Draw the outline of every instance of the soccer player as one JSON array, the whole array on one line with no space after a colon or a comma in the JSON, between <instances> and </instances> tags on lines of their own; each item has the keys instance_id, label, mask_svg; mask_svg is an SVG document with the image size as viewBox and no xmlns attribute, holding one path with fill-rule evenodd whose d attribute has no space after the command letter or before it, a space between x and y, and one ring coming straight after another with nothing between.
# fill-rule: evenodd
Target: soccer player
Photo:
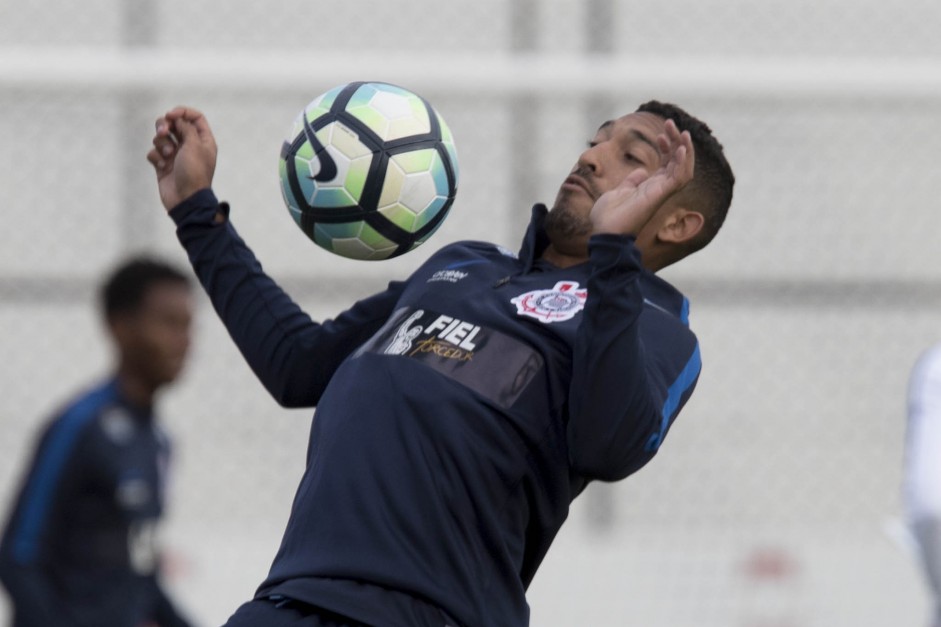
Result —
<instances>
[{"instance_id":1,"label":"soccer player","mask_svg":"<svg viewBox=\"0 0 941 627\"><path fill-rule=\"evenodd\" d=\"M931 592L934 608L933 627L941 627L941 345L936 345L925 352L916 363L910 378L908 397L908 422L903 480L904 501L906 512Z\"/></svg>"},{"instance_id":2,"label":"soccer player","mask_svg":"<svg viewBox=\"0 0 941 627\"><path fill-rule=\"evenodd\" d=\"M591 480L616 481L638 470L654 456L700 375L700 351L687 319L687 299L654 272L705 246L718 231L731 201L734 176L711 129L676 106L651 101L628 115L603 123L562 185L551 211L537 204L518 256L487 242L460 242L442 248L404 280L320 324L312 321L266 273L229 221L229 205L219 202L211 188L218 149L205 116L191 108L177 107L159 118L148 159L155 168L159 191L198 277L241 352L270 393L285 407L316 406L306 465L279 552L254 598L236 611L227 627L348 625L485 627L528 625L529 610L524 594L575 498Z\"/></svg>"},{"instance_id":3,"label":"soccer player","mask_svg":"<svg viewBox=\"0 0 941 627\"><path fill-rule=\"evenodd\" d=\"M107 331L113 341L115 360L113 374L69 403L46 425L0 544L0 579L12 598L14 627L187 627L188 623L175 609L158 581L157 525L164 510L164 489L169 458L169 444L155 417L154 403L157 392L179 377L189 345L193 306L190 280L178 270L156 260L140 258L127 261L113 272L100 291Z\"/></svg>"}]
</instances>

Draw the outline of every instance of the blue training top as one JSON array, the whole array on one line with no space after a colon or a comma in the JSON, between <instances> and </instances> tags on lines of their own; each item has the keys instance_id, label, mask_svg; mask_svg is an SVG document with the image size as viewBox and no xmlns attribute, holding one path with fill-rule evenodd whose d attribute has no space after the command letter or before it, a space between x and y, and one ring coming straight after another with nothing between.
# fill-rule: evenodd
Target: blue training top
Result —
<instances>
[{"instance_id":1,"label":"blue training top","mask_svg":"<svg viewBox=\"0 0 941 627\"><path fill-rule=\"evenodd\" d=\"M530 616L524 593L575 498L591 480L615 481L633 473L653 457L677 413L689 397L700 372L699 346L687 323L688 302L677 290L643 268L632 236L593 235L588 262L561 270L539 259L548 242L542 226L546 208L538 204L519 256L486 242L462 242L443 247L404 281L356 304L332 320L314 323L265 273L228 220L214 221L216 213L229 211L204 189L170 212L196 272L239 349L267 389L284 406L316 406L307 462L280 550L257 596L285 595L376 626L525 626Z\"/></svg>"}]
</instances>

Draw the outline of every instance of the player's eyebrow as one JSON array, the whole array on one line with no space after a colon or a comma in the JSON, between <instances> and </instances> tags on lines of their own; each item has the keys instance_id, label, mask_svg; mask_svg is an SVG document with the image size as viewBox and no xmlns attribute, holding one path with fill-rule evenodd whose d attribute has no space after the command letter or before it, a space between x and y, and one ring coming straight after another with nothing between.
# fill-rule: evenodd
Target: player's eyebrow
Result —
<instances>
[{"instance_id":1,"label":"player's eyebrow","mask_svg":"<svg viewBox=\"0 0 941 627\"><path fill-rule=\"evenodd\" d=\"M648 145L659 155L660 150L654 141L638 130L632 129L630 133L632 137Z\"/></svg>"},{"instance_id":2,"label":"player's eyebrow","mask_svg":"<svg viewBox=\"0 0 941 627\"><path fill-rule=\"evenodd\" d=\"M615 124L614 120L607 120L601 124L598 128L595 133L595 137L604 132L609 130ZM596 140L590 140L590 144Z\"/></svg>"},{"instance_id":3,"label":"player's eyebrow","mask_svg":"<svg viewBox=\"0 0 941 627\"><path fill-rule=\"evenodd\" d=\"M629 132L630 137L648 145L659 155L660 150L655 141L651 139L646 135L640 131L632 128ZM601 132L611 128L615 125L615 120L607 120L600 125L597 132Z\"/></svg>"}]
</instances>

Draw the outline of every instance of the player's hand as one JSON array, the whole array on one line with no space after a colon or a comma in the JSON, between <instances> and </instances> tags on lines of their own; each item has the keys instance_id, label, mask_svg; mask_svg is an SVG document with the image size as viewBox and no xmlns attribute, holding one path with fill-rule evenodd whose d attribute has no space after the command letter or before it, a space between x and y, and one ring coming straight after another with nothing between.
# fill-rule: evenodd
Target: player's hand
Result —
<instances>
[{"instance_id":1,"label":"player's hand","mask_svg":"<svg viewBox=\"0 0 941 627\"><path fill-rule=\"evenodd\" d=\"M668 198L684 187L693 178L695 161L692 140L687 130L681 133L672 120L666 120L664 132L656 138L661 157L661 167L650 175L644 169L637 169L625 178L620 185L602 194L594 204L590 216L594 233L615 233L636 235Z\"/></svg>"},{"instance_id":2,"label":"player's hand","mask_svg":"<svg viewBox=\"0 0 941 627\"><path fill-rule=\"evenodd\" d=\"M155 169L161 201L168 211L199 190L211 187L215 169L218 149L213 135L205 116L198 110L186 107L177 107L156 120L153 147L146 157Z\"/></svg>"}]
</instances>

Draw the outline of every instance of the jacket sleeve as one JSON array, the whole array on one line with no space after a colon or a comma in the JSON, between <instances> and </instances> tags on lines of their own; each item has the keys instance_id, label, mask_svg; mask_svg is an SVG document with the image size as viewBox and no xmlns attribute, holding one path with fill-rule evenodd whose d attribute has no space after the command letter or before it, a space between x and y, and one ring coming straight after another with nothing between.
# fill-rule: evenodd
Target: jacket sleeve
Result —
<instances>
[{"instance_id":1,"label":"jacket sleeve","mask_svg":"<svg viewBox=\"0 0 941 627\"><path fill-rule=\"evenodd\" d=\"M199 192L173 209L171 215L177 225L178 238L184 247L199 280L207 292L214 307L245 359L266 388L278 402L287 407L315 406L325 387L343 359L379 329L392 311L404 284L393 281L385 291L360 301L334 319L317 324L265 273L253 253L239 236L227 218L228 205L219 203L211 190L206 189Z\"/></svg>"},{"instance_id":2,"label":"jacket sleeve","mask_svg":"<svg viewBox=\"0 0 941 627\"><path fill-rule=\"evenodd\" d=\"M52 583L47 565L50 559L51 528L57 494L58 481L64 464L57 461L73 454L60 445L61 439L56 440L48 430L41 441L16 502L0 543L0 578L11 599L17 618L30 625L52 625L69 627L75 624L65 604Z\"/></svg>"},{"instance_id":3,"label":"jacket sleeve","mask_svg":"<svg viewBox=\"0 0 941 627\"><path fill-rule=\"evenodd\" d=\"M691 394L701 368L698 345L692 332L677 317L658 311L642 320L645 304L639 281L642 270L640 255L631 236L611 235L594 235L590 242L590 263L592 268L583 319L578 330L573 358L573 375L569 394L567 434L570 462L574 471L587 478L611 481L622 479L640 468L653 457L674 419Z\"/></svg>"}]
</instances>

